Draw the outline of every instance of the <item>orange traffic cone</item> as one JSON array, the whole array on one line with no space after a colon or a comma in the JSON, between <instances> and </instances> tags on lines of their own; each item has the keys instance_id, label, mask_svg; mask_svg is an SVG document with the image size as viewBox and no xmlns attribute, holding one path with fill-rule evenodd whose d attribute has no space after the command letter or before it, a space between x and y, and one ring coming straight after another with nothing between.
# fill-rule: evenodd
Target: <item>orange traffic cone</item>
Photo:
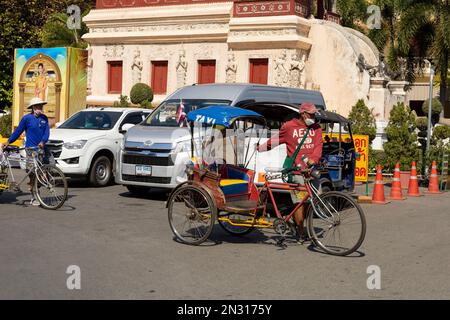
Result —
<instances>
[{"instance_id":1,"label":"orange traffic cone","mask_svg":"<svg viewBox=\"0 0 450 320\"><path fill-rule=\"evenodd\" d=\"M417 162L413 161L411 167L411 171L408 188L408 192L407 195L410 196L414 197L418 197L422 196L419 191L419 188L417 174L416 163Z\"/></svg>"},{"instance_id":2,"label":"orange traffic cone","mask_svg":"<svg viewBox=\"0 0 450 320\"><path fill-rule=\"evenodd\" d=\"M381 165L377 165L377 171L375 184L372 199L372 203L377 204L385 204L389 203L389 202L385 200L384 189L382 173L382 169Z\"/></svg>"},{"instance_id":3,"label":"orange traffic cone","mask_svg":"<svg viewBox=\"0 0 450 320\"><path fill-rule=\"evenodd\" d=\"M407 199L402 195L402 193L400 178L400 164L396 162L393 179L392 183L390 197L389 195L388 199L393 200L403 200Z\"/></svg>"},{"instance_id":4,"label":"orange traffic cone","mask_svg":"<svg viewBox=\"0 0 450 320\"><path fill-rule=\"evenodd\" d=\"M427 191L424 193L431 194L440 194L443 192L440 192L439 187L439 181L437 173L437 170L436 161L433 161L432 163L432 167L431 174L429 180L429 186L428 191Z\"/></svg>"}]
</instances>

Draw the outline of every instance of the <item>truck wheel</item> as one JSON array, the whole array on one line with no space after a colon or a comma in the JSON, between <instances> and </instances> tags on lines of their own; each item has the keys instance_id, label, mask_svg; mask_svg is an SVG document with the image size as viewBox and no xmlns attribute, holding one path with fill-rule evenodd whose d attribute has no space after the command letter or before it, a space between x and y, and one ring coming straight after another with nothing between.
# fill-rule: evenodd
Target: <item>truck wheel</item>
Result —
<instances>
[{"instance_id":1,"label":"truck wheel","mask_svg":"<svg viewBox=\"0 0 450 320\"><path fill-rule=\"evenodd\" d=\"M126 187L131 194L139 196L143 196L147 195L150 190L150 187L136 186L132 186L128 185Z\"/></svg>"},{"instance_id":2,"label":"truck wheel","mask_svg":"<svg viewBox=\"0 0 450 320\"><path fill-rule=\"evenodd\" d=\"M111 179L112 175L112 167L111 162L109 158L105 156L100 156L95 159L91 166L89 177L89 183L93 186L98 187L102 187L108 185Z\"/></svg>"}]
</instances>

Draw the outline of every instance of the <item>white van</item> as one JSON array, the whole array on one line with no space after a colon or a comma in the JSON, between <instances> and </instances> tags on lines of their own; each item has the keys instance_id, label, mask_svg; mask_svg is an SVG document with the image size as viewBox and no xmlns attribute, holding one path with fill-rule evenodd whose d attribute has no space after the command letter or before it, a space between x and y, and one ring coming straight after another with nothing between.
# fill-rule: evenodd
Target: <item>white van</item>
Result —
<instances>
[{"instance_id":1,"label":"white van","mask_svg":"<svg viewBox=\"0 0 450 320\"><path fill-rule=\"evenodd\" d=\"M176 121L176 114L181 105L186 114L192 110L212 105L231 105L255 110L256 105L271 106L270 111L266 111L265 117L270 117L270 112L284 112L281 104L298 105L306 101L312 102L319 108L325 110L325 104L322 94L316 91L251 84L210 84L183 87L175 92L162 102L144 122L129 129L125 135L123 145L119 153L115 178L117 183L126 186L130 192L137 194L147 193L150 188L166 188L171 189L178 185L180 178L184 176L185 164L190 157L190 134L189 130ZM270 159L270 152L264 157ZM262 156L261 161L266 162ZM271 119L267 119L269 123Z\"/></svg>"}]
</instances>

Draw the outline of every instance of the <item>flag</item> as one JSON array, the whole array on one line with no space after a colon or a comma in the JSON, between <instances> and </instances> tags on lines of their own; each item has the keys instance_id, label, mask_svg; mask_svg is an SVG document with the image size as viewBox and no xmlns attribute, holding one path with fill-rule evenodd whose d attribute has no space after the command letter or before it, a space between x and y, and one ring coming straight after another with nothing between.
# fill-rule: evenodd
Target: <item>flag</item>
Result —
<instances>
[{"instance_id":1,"label":"flag","mask_svg":"<svg viewBox=\"0 0 450 320\"><path fill-rule=\"evenodd\" d=\"M177 111L176 116L176 120L179 126L182 127L184 126L184 123L186 118L186 114L184 110L185 108L183 104L182 100L180 100L180 104Z\"/></svg>"}]
</instances>

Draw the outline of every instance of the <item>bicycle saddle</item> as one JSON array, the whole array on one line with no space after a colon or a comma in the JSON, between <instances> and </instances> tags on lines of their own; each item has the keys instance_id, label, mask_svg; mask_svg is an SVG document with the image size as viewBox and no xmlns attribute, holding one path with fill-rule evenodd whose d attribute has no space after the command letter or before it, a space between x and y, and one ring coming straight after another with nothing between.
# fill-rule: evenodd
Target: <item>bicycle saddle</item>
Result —
<instances>
[{"instance_id":1,"label":"bicycle saddle","mask_svg":"<svg viewBox=\"0 0 450 320\"><path fill-rule=\"evenodd\" d=\"M15 151L20 148L16 146L14 146L8 145L8 146L4 148L4 151L8 152Z\"/></svg>"}]
</instances>

